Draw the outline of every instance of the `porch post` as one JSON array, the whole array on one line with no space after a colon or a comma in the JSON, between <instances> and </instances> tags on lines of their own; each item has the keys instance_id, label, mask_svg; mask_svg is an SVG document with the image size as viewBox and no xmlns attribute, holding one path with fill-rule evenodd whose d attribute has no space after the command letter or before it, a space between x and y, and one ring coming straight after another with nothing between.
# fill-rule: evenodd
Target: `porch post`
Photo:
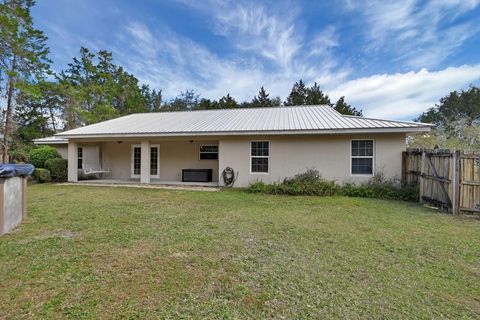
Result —
<instances>
[{"instance_id":1,"label":"porch post","mask_svg":"<svg viewBox=\"0 0 480 320\"><path fill-rule=\"evenodd\" d=\"M140 182L145 184L149 184L150 182L150 159L151 155L150 154L150 142L148 141L142 141L141 144L141 155Z\"/></svg>"},{"instance_id":2,"label":"porch post","mask_svg":"<svg viewBox=\"0 0 480 320\"><path fill-rule=\"evenodd\" d=\"M74 142L69 140L68 145L68 181L71 182L77 182L78 178L78 147L77 143Z\"/></svg>"}]
</instances>

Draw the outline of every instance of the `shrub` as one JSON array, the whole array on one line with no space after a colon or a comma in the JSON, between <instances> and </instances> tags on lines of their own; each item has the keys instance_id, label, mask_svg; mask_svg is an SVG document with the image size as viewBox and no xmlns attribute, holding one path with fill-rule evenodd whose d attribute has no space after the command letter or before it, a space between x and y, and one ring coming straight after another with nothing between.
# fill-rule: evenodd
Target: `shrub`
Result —
<instances>
[{"instance_id":1,"label":"shrub","mask_svg":"<svg viewBox=\"0 0 480 320\"><path fill-rule=\"evenodd\" d=\"M400 181L393 179L385 179L382 174L378 174L371 178L368 182L360 184L347 183L342 186L337 185L334 181L328 181L323 179L317 170L310 169L303 173L298 174L291 178L287 178L281 183L267 184L261 181L255 182L249 186L248 191L254 193L294 195L310 195L323 196L342 195L352 197L358 197L384 199L391 200L418 201L418 189L414 187L406 187L401 185Z\"/></svg>"},{"instance_id":2,"label":"shrub","mask_svg":"<svg viewBox=\"0 0 480 320\"><path fill-rule=\"evenodd\" d=\"M29 157L30 163L36 167L37 168L45 168L45 162L49 159L61 158L61 157L57 150L54 148L50 146L41 146L43 147L36 148L31 151Z\"/></svg>"},{"instance_id":3,"label":"shrub","mask_svg":"<svg viewBox=\"0 0 480 320\"><path fill-rule=\"evenodd\" d=\"M45 161L45 168L49 170L51 175L51 178L53 182L63 182L67 181L68 169L68 162L66 159L58 158L52 158L54 159L49 159Z\"/></svg>"},{"instance_id":4,"label":"shrub","mask_svg":"<svg viewBox=\"0 0 480 320\"><path fill-rule=\"evenodd\" d=\"M317 170L309 169L304 173L296 175L291 178L287 178L281 183L266 184L263 182L257 182L251 185L248 190L253 193L277 194L292 195L307 195L326 196L335 195L338 191L338 187L334 181L327 181L321 178L321 176Z\"/></svg>"},{"instance_id":5,"label":"shrub","mask_svg":"<svg viewBox=\"0 0 480 320\"><path fill-rule=\"evenodd\" d=\"M46 169L40 168L36 168L34 172L34 178L37 182L42 183L51 182L51 178L50 171Z\"/></svg>"}]
</instances>

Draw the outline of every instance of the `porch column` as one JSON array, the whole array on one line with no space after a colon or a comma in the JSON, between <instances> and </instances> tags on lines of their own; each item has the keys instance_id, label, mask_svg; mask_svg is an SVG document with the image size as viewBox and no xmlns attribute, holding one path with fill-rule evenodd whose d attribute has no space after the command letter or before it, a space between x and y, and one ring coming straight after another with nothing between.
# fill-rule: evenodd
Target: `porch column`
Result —
<instances>
[{"instance_id":1,"label":"porch column","mask_svg":"<svg viewBox=\"0 0 480 320\"><path fill-rule=\"evenodd\" d=\"M142 141L141 144L141 154L140 181L142 183L149 184L150 182L150 156L151 158L150 151L150 142L148 141Z\"/></svg>"},{"instance_id":2,"label":"porch column","mask_svg":"<svg viewBox=\"0 0 480 320\"><path fill-rule=\"evenodd\" d=\"M68 181L71 182L77 182L78 178L78 144L72 141L69 141L68 146Z\"/></svg>"}]
</instances>

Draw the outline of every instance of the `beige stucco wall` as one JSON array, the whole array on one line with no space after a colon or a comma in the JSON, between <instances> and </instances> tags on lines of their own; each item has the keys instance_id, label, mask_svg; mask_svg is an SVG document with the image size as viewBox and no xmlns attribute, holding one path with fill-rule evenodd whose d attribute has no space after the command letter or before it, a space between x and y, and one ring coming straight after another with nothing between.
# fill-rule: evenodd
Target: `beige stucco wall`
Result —
<instances>
[{"instance_id":1,"label":"beige stucco wall","mask_svg":"<svg viewBox=\"0 0 480 320\"><path fill-rule=\"evenodd\" d=\"M401 177L401 152L405 150L405 134L385 134L383 135L359 135L317 136L272 136L266 137L258 136L221 138L219 145L219 170L223 171L227 166L232 168L239 174L234 186L239 187L247 187L250 183L260 180L269 183L282 181L286 177L290 177L311 168L318 169L324 178L330 180L335 180L341 183L346 182L358 182L367 181L370 177L350 174L351 139L375 139L375 149L374 168L375 172L381 172L388 178ZM270 151L269 174L257 173L250 173L250 140L270 140Z\"/></svg>"},{"instance_id":2,"label":"beige stucco wall","mask_svg":"<svg viewBox=\"0 0 480 320\"><path fill-rule=\"evenodd\" d=\"M182 169L213 169L213 180L217 182L218 174L218 160L199 160L199 144L218 144L218 141L172 141L150 140L151 145L155 144L160 146L160 180L167 181L181 181L181 177ZM103 168L110 168L110 174L105 175L106 178L127 180L131 178L131 146L135 144L140 144L140 141L125 141L121 143L113 142L103 142Z\"/></svg>"},{"instance_id":3,"label":"beige stucco wall","mask_svg":"<svg viewBox=\"0 0 480 320\"><path fill-rule=\"evenodd\" d=\"M67 159L68 157L68 144L60 144L62 145L56 144L52 144L51 146L55 148L59 153L63 159Z\"/></svg>"}]
</instances>

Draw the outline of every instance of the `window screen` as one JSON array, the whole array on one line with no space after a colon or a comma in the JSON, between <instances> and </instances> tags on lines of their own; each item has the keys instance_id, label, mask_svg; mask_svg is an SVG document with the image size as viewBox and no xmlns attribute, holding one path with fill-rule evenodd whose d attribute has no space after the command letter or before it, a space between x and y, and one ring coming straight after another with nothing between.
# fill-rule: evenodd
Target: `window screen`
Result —
<instances>
[{"instance_id":1,"label":"window screen","mask_svg":"<svg viewBox=\"0 0 480 320\"><path fill-rule=\"evenodd\" d=\"M79 169L83 169L83 149L82 147L78 147L77 154L77 168Z\"/></svg>"},{"instance_id":2,"label":"window screen","mask_svg":"<svg viewBox=\"0 0 480 320\"><path fill-rule=\"evenodd\" d=\"M268 173L269 165L269 141L251 141L251 173Z\"/></svg>"},{"instance_id":3,"label":"window screen","mask_svg":"<svg viewBox=\"0 0 480 320\"><path fill-rule=\"evenodd\" d=\"M369 175L373 175L373 166L374 148L374 144L373 140L353 140L351 146L351 156L352 154L351 163L351 174Z\"/></svg>"},{"instance_id":4,"label":"window screen","mask_svg":"<svg viewBox=\"0 0 480 320\"><path fill-rule=\"evenodd\" d=\"M218 158L218 145L201 145L199 151L199 156L200 160L217 160Z\"/></svg>"}]
</instances>

